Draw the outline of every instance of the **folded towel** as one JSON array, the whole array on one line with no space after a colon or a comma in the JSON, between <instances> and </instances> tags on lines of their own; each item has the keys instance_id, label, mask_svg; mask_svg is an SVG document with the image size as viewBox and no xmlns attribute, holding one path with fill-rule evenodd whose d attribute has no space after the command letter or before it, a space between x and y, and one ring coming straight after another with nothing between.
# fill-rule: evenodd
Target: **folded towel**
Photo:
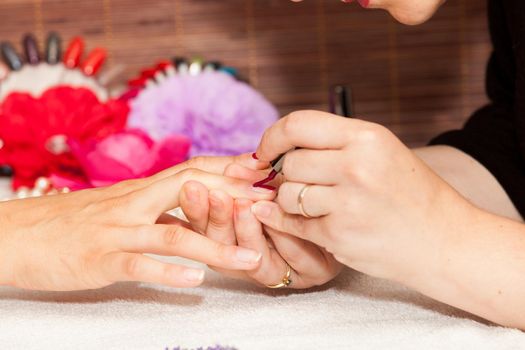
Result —
<instances>
[{"instance_id":1,"label":"folded towel","mask_svg":"<svg viewBox=\"0 0 525 350\"><path fill-rule=\"evenodd\" d=\"M441 304L394 283L369 277L348 269L335 280L325 286L306 291L262 289L245 282L227 279L211 271L207 272L206 282L199 288L184 290L134 283L122 283L98 290L64 293L24 291L6 287L0 288L0 349L154 349L195 348L215 345L230 346L240 350L275 349L480 349L525 349L525 333L492 325L451 307ZM168 261L180 262L180 258L167 258Z\"/></svg>"}]
</instances>

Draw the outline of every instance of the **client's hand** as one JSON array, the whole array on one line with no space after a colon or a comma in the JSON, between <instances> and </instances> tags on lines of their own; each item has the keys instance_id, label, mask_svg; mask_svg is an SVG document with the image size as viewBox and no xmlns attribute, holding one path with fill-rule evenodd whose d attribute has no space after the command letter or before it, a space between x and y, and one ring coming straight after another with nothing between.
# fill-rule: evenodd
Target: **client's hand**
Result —
<instances>
[{"instance_id":1,"label":"client's hand","mask_svg":"<svg viewBox=\"0 0 525 350\"><path fill-rule=\"evenodd\" d=\"M247 271L234 271L211 264L212 268L230 277L247 280L263 285L276 285L282 281L287 271L287 263L292 268L290 288L305 288L323 284L332 279L340 272L342 265L335 260L332 255L314 244L270 228L264 228L251 212L252 199L234 199L223 189L208 190L206 186L196 181L190 181L184 185L181 195L180 204L193 229L204 234L209 238L221 243L232 246L236 245L255 250L262 253L261 264L255 269ZM230 164L224 174L229 177L248 180L252 183L259 180L267 175L243 167L238 164Z\"/></svg>"},{"instance_id":2,"label":"client's hand","mask_svg":"<svg viewBox=\"0 0 525 350\"><path fill-rule=\"evenodd\" d=\"M120 281L139 281L157 283L175 287L190 287L199 285L203 279L204 271L161 262L143 254L145 253L181 256L228 269L248 270L256 268L260 262L261 254L249 249L221 244L192 231L179 222L166 223L162 213L178 206L179 192L184 183L190 180L199 181L211 189L219 188L235 198L272 199L273 193L254 192L249 182L216 175L193 169L189 169L170 175L171 170L152 178L122 182L111 187L87 190L67 194L5 202L0 204L0 220L2 230L0 236L0 283L22 288L44 290L74 290L98 288Z\"/></svg>"}]
</instances>

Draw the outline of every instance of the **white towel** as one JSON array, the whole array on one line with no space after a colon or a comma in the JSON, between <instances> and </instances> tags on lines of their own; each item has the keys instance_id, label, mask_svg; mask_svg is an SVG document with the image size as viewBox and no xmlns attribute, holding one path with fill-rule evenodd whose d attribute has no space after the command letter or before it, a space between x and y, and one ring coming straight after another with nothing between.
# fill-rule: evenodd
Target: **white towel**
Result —
<instances>
[{"instance_id":1,"label":"white towel","mask_svg":"<svg viewBox=\"0 0 525 350\"><path fill-rule=\"evenodd\" d=\"M93 291L61 293L23 291L5 287L0 288L0 349L163 349L204 347L218 344L242 350L273 349L470 349L525 349L525 332L494 326L393 283L368 277L347 269L335 280L323 287L307 291L279 290L266 290L244 282L227 279L211 271L207 272L206 282L200 288L181 290L134 283L124 283Z\"/></svg>"}]
</instances>

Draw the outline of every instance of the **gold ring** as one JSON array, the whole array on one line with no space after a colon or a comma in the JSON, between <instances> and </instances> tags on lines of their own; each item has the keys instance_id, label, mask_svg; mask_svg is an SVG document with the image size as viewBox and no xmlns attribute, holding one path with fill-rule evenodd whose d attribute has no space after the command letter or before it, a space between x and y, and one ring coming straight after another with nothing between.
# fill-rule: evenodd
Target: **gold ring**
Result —
<instances>
[{"instance_id":1,"label":"gold ring","mask_svg":"<svg viewBox=\"0 0 525 350\"><path fill-rule=\"evenodd\" d=\"M305 185L300 192L298 196L298 205L299 211L301 215L307 218L312 218L312 216L308 215L305 210L304 207L303 201L306 194L306 193L311 186L309 185Z\"/></svg>"},{"instance_id":2,"label":"gold ring","mask_svg":"<svg viewBox=\"0 0 525 350\"><path fill-rule=\"evenodd\" d=\"M273 289L277 289L285 287L288 287L292 282L292 280L290 278L292 270L289 264L285 262L287 270L286 271L285 275L280 283L273 285L267 285L267 287Z\"/></svg>"}]
</instances>

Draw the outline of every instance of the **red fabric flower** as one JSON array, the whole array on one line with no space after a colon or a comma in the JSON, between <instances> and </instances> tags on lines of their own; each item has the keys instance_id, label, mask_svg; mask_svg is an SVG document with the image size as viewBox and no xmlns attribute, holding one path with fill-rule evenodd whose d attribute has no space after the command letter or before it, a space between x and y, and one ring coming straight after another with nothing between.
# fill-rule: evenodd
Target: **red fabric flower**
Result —
<instances>
[{"instance_id":1,"label":"red fabric flower","mask_svg":"<svg viewBox=\"0 0 525 350\"><path fill-rule=\"evenodd\" d=\"M102 104L90 90L83 88L74 88L66 86L50 88L40 98L35 98L26 93L11 93L0 106L0 138L3 142L3 146L0 150L0 163L10 165L15 172L13 184L15 189L22 185L32 187L36 179L41 176L48 176L52 173L80 179L84 177L79 163L67 149L67 141L72 138L81 141L89 139L101 139L124 128L129 110L126 102L111 100Z\"/></svg>"}]
</instances>

